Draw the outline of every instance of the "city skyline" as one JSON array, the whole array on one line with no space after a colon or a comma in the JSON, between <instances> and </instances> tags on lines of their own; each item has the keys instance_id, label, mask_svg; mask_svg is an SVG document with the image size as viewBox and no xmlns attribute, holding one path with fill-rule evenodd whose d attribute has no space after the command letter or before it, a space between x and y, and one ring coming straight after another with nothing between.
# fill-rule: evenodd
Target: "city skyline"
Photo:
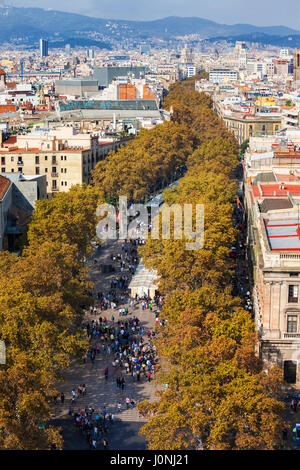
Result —
<instances>
[{"instance_id":1,"label":"city skyline","mask_svg":"<svg viewBox=\"0 0 300 470\"><path fill-rule=\"evenodd\" d=\"M15 0L8 2L1 2L3 5L7 4L18 7L38 7L48 9L53 9L87 15L102 18L106 18L124 20L154 20L168 16L197 17L205 18L219 23L230 24L242 23L260 26L285 25L295 29L300 29L300 4L295 0L287 0L286 7L283 11L279 3L277 9L272 0L266 0L263 4L258 0L253 0L251 11L245 10L245 8L239 0L214 0L213 4L208 4L202 0L163 0L163 2L158 0L153 0L151 4L151 12L149 12L145 1L132 0L128 0L125 5L121 0L117 0L113 3L108 0L87 0L83 3L77 1L65 0L62 9L61 4L58 0Z\"/></svg>"}]
</instances>

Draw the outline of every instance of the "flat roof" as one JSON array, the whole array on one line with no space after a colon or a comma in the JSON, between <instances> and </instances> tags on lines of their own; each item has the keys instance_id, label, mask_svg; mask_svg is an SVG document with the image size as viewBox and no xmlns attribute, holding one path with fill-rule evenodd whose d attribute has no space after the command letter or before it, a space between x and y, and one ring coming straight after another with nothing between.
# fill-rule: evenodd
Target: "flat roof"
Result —
<instances>
[{"instance_id":1,"label":"flat roof","mask_svg":"<svg viewBox=\"0 0 300 470\"><path fill-rule=\"evenodd\" d=\"M273 251L300 251L300 236L297 232L297 230L300 226L300 219L297 217L290 217L292 218L264 219L265 224L266 232L270 248Z\"/></svg>"},{"instance_id":2,"label":"flat roof","mask_svg":"<svg viewBox=\"0 0 300 470\"><path fill-rule=\"evenodd\" d=\"M262 213L265 213L269 211L284 209L292 208L294 206L293 205L289 199L285 198L280 199L278 198L267 198L262 201L260 205L260 209Z\"/></svg>"},{"instance_id":3,"label":"flat roof","mask_svg":"<svg viewBox=\"0 0 300 470\"><path fill-rule=\"evenodd\" d=\"M289 194L294 195L300 195L300 181L299 184L285 184L283 185L279 183L277 184L261 184L260 187L257 185L252 185L253 193L254 197L287 197Z\"/></svg>"},{"instance_id":4,"label":"flat roof","mask_svg":"<svg viewBox=\"0 0 300 470\"><path fill-rule=\"evenodd\" d=\"M104 111L111 110L117 111L126 110L138 111L149 110L158 110L158 108L156 100L148 100L140 99L142 100L135 99L137 100L95 100L83 101L77 100L66 102L68 103L59 102L59 107L61 111L92 110L100 110Z\"/></svg>"}]
</instances>

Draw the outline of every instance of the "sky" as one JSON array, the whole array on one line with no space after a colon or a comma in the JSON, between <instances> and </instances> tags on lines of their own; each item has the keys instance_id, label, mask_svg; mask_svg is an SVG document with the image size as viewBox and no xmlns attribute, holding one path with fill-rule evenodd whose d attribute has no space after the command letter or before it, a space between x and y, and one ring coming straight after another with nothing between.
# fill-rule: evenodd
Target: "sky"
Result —
<instances>
[{"instance_id":1,"label":"sky","mask_svg":"<svg viewBox=\"0 0 300 470\"><path fill-rule=\"evenodd\" d=\"M0 3L6 3L14 6L50 8L104 18L132 20L149 20L161 18L168 16L197 16L221 23L229 24L242 23L250 23L258 26L285 25L300 30L300 0L253 0L246 2L242 0L131 0L10 0L0 0Z\"/></svg>"}]
</instances>

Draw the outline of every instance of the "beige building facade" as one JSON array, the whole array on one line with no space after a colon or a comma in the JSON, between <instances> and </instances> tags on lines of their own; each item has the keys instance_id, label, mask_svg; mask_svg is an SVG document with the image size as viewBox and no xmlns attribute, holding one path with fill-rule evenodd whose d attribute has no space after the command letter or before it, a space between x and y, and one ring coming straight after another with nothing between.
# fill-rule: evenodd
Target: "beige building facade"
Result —
<instances>
[{"instance_id":1,"label":"beige building facade","mask_svg":"<svg viewBox=\"0 0 300 470\"><path fill-rule=\"evenodd\" d=\"M50 197L60 191L68 191L72 185L89 183L91 178L91 171L99 161L105 158L108 153L124 144L120 141L116 142L111 141L105 142L99 142L99 138L88 134L76 134L73 127L64 127L55 129L40 130L27 135L20 135L15 139L11 138L4 142L0 149L1 173L20 173L34 175L46 175L47 185L47 195Z\"/></svg>"},{"instance_id":2,"label":"beige building facade","mask_svg":"<svg viewBox=\"0 0 300 470\"><path fill-rule=\"evenodd\" d=\"M241 144L246 140L253 136L262 135L274 135L280 130L281 126L281 117L266 117L266 118L255 116L252 117L238 113L230 115L223 115L222 117L228 130L232 131L240 144Z\"/></svg>"}]
</instances>

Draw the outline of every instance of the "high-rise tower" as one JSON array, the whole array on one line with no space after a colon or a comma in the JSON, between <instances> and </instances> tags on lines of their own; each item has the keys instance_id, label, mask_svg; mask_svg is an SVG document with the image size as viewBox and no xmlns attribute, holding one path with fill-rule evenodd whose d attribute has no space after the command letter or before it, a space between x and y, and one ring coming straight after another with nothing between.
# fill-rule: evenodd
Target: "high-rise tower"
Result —
<instances>
[{"instance_id":1,"label":"high-rise tower","mask_svg":"<svg viewBox=\"0 0 300 470\"><path fill-rule=\"evenodd\" d=\"M296 88L300 88L300 49L295 49L294 52L293 62L294 80L294 87Z\"/></svg>"},{"instance_id":2,"label":"high-rise tower","mask_svg":"<svg viewBox=\"0 0 300 470\"><path fill-rule=\"evenodd\" d=\"M48 40L42 39L41 37L40 42L40 56L43 57L47 57L48 55Z\"/></svg>"}]
</instances>

